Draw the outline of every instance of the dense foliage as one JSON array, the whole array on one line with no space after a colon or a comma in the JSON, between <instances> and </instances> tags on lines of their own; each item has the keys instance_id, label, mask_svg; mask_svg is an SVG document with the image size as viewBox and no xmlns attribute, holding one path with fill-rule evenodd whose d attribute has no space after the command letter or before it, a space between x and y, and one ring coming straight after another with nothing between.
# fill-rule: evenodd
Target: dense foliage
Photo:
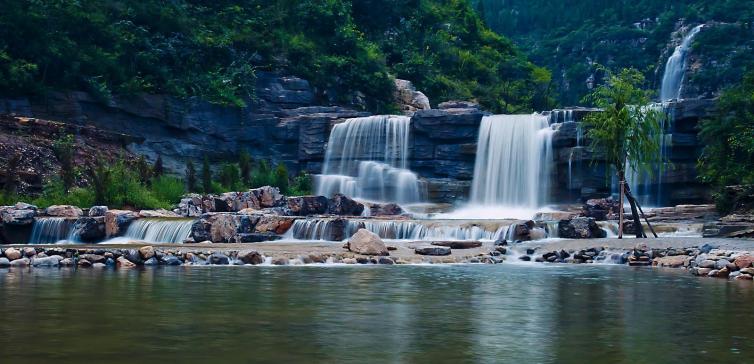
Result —
<instances>
[{"instance_id":1,"label":"dense foliage","mask_svg":"<svg viewBox=\"0 0 754 364\"><path fill-rule=\"evenodd\" d=\"M140 92L167 93L183 97L197 96L215 103L244 106L253 95L255 75L257 70L280 71L309 79L316 87L318 96L328 102L354 102L360 99L372 110L389 109L395 76L411 79L435 102L456 98L476 98L492 110L527 110L547 104L549 72L530 64L508 40L488 30L473 10L468 0L249 0L106 1L92 0L66 1L0 0L0 92L10 95L41 93L51 89L87 90L106 103L113 95Z\"/></svg>"},{"instance_id":2,"label":"dense foliage","mask_svg":"<svg viewBox=\"0 0 754 364\"><path fill-rule=\"evenodd\" d=\"M747 74L739 84L724 92L718 101L717 110L712 118L702 121L700 126L701 130L699 135L705 147L698 163L699 175L704 181L719 187L735 184L754 184L754 128L754 71Z\"/></svg>"},{"instance_id":3,"label":"dense foliage","mask_svg":"<svg viewBox=\"0 0 754 364\"><path fill-rule=\"evenodd\" d=\"M654 80L653 87L658 90L666 58L672 50L668 48L668 44L681 19L685 24L718 23L699 34L694 46L699 62L709 61L698 75L693 75L690 81L699 93L719 90L725 83L740 77L744 66L754 64L754 30L751 23L754 18L754 2L737 0L618 0L614 1L594 0L565 1L560 0L475 0L475 6L493 30L511 38L526 52L535 63L548 67L553 73L561 103L575 105L597 84L601 83L601 76L594 64L602 64L612 69L631 67L641 70L648 80ZM721 71L725 73L722 78L715 77Z\"/></svg>"}]
</instances>

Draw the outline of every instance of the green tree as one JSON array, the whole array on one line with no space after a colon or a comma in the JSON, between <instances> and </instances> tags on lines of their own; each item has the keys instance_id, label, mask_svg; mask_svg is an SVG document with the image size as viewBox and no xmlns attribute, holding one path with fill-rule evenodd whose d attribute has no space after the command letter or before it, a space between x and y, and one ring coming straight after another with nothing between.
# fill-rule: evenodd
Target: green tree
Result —
<instances>
[{"instance_id":1,"label":"green tree","mask_svg":"<svg viewBox=\"0 0 754 364\"><path fill-rule=\"evenodd\" d=\"M220 183L225 189L232 190L238 189L241 182L239 171L238 167L234 164L230 163L224 163L220 169L219 178L218 178Z\"/></svg>"},{"instance_id":2,"label":"green tree","mask_svg":"<svg viewBox=\"0 0 754 364\"><path fill-rule=\"evenodd\" d=\"M701 121L699 136L704 147L698 165L701 180L718 187L734 184L754 184L754 128L754 70L745 75L741 83L729 89L723 93L718 101L715 114L711 118Z\"/></svg>"},{"instance_id":3,"label":"green tree","mask_svg":"<svg viewBox=\"0 0 754 364\"><path fill-rule=\"evenodd\" d=\"M252 162L251 157L247 150L243 149L239 156L239 162L240 176L244 184L247 189L252 183L251 176Z\"/></svg>"},{"instance_id":4,"label":"green tree","mask_svg":"<svg viewBox=\"0 0 754 364\"><path fill-rule=\"evenodd\" d=\"M645 237L637 208L638 204L625 183L626 167L651 174L655 165L661 161L660 140L662 133L660 126L664 114L655 108L649 107L650 93L641 88L645 81L643 75L635 69L623 69L620 73L614 74L606 69L605 84L597 87L585 100L602 109L602 112L590 113L584 120L587 138L590 142L590 150L604 152L607 162L617 173L618 179L625 187L627 199L631 207L637 237Z\"/></svg>"},{"instance_id":5,"label":"green tree","mask_svg":"<svg viewBox=\"0 0 754 364\"><path fill-rule=\"evenodd\" d=\"M89 167L89 175L94 193L94 203L100 205L106 205L113 200L108 200L108 197L112 197L108 193L108 188L113 185L112 172L114 171L103 162L101 158L99 158L95 165Z\"/></svg>"},{"instance_id":6,"label":"green tree","mask_svg":"<svg viewBox=\"0 0 754 364\"><path fill-rule=\"evenodd\" d=\"M212 175L209 160L207 156L205 156L203 161L202 168L202 187L204 193L212 193Z\"/></svg>"},{"instance_id":7,"label":"green tree","mask_svg":"<svg viewBox=\"0 0 754 364\"><path fill-rule=\"evenodd\" d=\"M75 141L74 136L69 134L54 142L53 146L53 150L61 166L60 172L59 174L64 188L64 192L68 193L75 184L75 169L74 165L75 145Z\"/></svg>"},{"instance_id":8,"label":"green tree","mask_svg":"<svg viewBox=\"0 0 754 364\"><path fill-rule=\"evenodd\" d=\"M161 177L164 173L163 161L161 157L161 155L158 155L156 160L152 169L152 173L155 178Z\"/></svg>"},{"instance_id":9,"label":"green tree","mask_svg":"<svg viewBox=\"0 0 754 364\"><path fill-rule=\"evenodd\" d=\"M272 174L272 170L271 170L267 161L263 159L259 161L259 165L258 165L253 174L252 181L252 187L255 188L273 184L274 180Z\"/></svg>"},{"instance_id":10,"label":"green tree","mask_svg":"<svg viewBox=\"0 0 754 364\"><path fill-rule=\"evenodd\" d=\"M287 168L284 163L279 163L275 170L274 177L274 181L273 186L278 187L282 194L287 194L289 191L289 177Z\"/></svg>"},{"instance_id":11,"label":"green tree","mask_svg":"<svg viewBox=\"0 0 754 364\"><path fill-rule=\"evenodd\" d=\"M151 168L145 158L144 155L140 155L140 156L136 163L136 168L139 178L140 182L144 185L148 185L149 182L152 176Z\"/></svg>"},{"instance_id":12,"label":"green tree","mask_svg":"<svg viewBox=\"0 0 754 364\"><path fill-rule=\"evenodd\" d=\"M197 177L195 167L192 160L188 159L186 163L186 170L185 174L186 182L186 187L188 192L195 192L196 190Z\"/></svg>"}]
</instances>

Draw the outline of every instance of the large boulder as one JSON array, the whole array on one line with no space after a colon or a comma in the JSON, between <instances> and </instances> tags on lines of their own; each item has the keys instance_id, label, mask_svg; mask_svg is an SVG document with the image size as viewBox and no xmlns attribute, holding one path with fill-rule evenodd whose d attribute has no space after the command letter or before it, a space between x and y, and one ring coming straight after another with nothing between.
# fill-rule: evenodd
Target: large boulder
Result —
<instances>
[{"instance_id":1,"label":"large boulder","mask_svg":"<svg viewBox=\"0 0 754 364\"><path fill-rule=\"evenodd\" d=\"M451 248L444 246L427 245L423 245L415 248L415 253L420 255L439 256L445 256L451 254Z\"/></svg>"},{"instance_id":2,"label":"large boulder","mask_svg":"<svg viewBox=\"0 0 754 364\"><path fill-rule=\"evenodd\" d=\"M107 206L92 206L88 211L87 216L92 217L101 217L105 216L106 212L109 210Z\"/></svg>"},{"instance_id":3,"label":"large boulder","mask_svg":"<svg viewBox=\"0 0 754 364\"><path fill-rule=\"evenodd\" d=\"M179 215L187 217L198 217L204 212L203 209L202 196L198 194L190 194L183 197L179 203L176 211Z\"/></svg>"},{"instance_id":4,"label":"large boulder","mask_svg":"<svg viewBox=\"0 0 754 364\"><path fill-rule=\"evenodd\" d=\"M105 218L101 217L82 217L77 219L71 229L71 235L81 242L91 243L94 242L98 242L102 240L106 237Z\"/></svg>"},{"instance_id":5,"label":"large boulder","mask_svg":"<svg viewBox=\"0 0 754 364\"><path fill-rule=\"evenodd\" d=\"M576 217L569 220L560 220L558 226L559 238L576 239L606 238L606 232L599 227L594 218L584 217Z\"/></svg>"},{"instance_id":6,"label":"large boulder","mask_svg":"<svg viewBox=\"0 0 754 364\"><path fill-rule=\"evenodd\" d=\"M386 203L382 204L376 203L370 203L369 206L369 216L394 216L403 214L403 210L398 204L392 203Z\"/></svg>"},{"instance_id":7,"label":"large boulder","mask_svg":"<svg viewBox=\"0 0 754 364\"><path fill-rule=\"evenodd\" d=\"M349 240L347 244L348 249L354 253L366 255L388 255L388 250L386 246L379 236L365 229L359 229Z\"/></svg>"},{"instance_id":8,"label":"large boulder","mask_svg":"<svg viewBox=\"0 0 754 364\"><path fill-rule=\"evenodd\" d=\"M291 215L302 216L322 214L327 213L329 203L327 198L323 196L299 196L297 197L288 197L287 202L288 211Z\"/></svg>"},{"instance_id":9,"label":"large boulder","mask_svg":"<svg viewBox=\"0 0 754 364\"><path fill-rule=\"evenodd\" d=\"M238 252L238 259L245 264L249 264L256 265L264 263L264 257L258 252L254 250L247 250Z\"/></svg>"},{"instance_id":10,"label":"large boulder","mask_svg":"<svg viewBox=\"0 0 754 364\"><path fill-rule=\"evenodd\" d=\"M53 205L45 208L45 215L49 216L58 217L63 217L76 218L82 216L83 212L81 208L75 206L67 205Z\"/></svg>"},{"instance_id":11,"label":"large boulder","mask_svg":"<svg viewBox=\"0 0 754 364\"><path fill-rule=\"evenodd\" d=\"M33 224L35 218L38 210L36 206L20 202L12 206L3 207L0 211L0 219L4 224L18 226Z\"/></svg>"},{"instance_id":12,"label":"large boulder","mask_svg":"<svg viewBox=\"0 0 754 364\"><path fill-rule=\"evenodd\" d=\"M105 223L105 235L108 237L118 236L125 232L132 221L138 217L137 213L133 211L123 210L110 210L105 213L104 219Z\"/></svg>"},{"instance_id":13,"label":"large boulder","mask_svg":"<svg viewBox=\"0 0 754 364\"><path fill-rule=\"evenodd\" d=\"M263 186L249 191L254 195L259 203L259 207L266 208L280 206L283 202L284 198L277 187Z\"/></svg>"},{"instance_id":14,"label":"large boulder","mask_svg":"<svg viewBox=\"0 0 754 364\"><path fill-rule=\"evenodd\" d=\"M587 200L583 208L583 215L586 217L591 217L598 221L603 221L608 219L619 213L620 209L620 203L608 197L609 198L593 199Z\"/></svg>"},{"instance_id":15,"label":"large boulder","mask_svg":"<svg viewBox=\"0 0 754 364\"><path fill-rule=\"evenodd\" d=\"M364 205L352 199L347 196L338 193L334 195L329 201L328 212L330 214L344 216L361 216L364 210Z\"/></svg>"},{"instance_id":16,"label":"large boulder","mask_svg":"<svg viewBox=\"0 0 754 364\"><path fill-rule=\"evenodd\" d=\"M285 233L290 229L294 222L295 218L288 217L275 215L265 215L260 218L255 226L254 230L259 233L273 233L281 235Z\"/></svg>"},{"instance_id":17,"label":"large boulder","mask_svg":"<svg viewBox=\"0 0 754 364\"><path fill-rule=\"evenodd\" d=\"M394 97L402 112L407 115L413 115L418 110L424 110L431 109L430 102L426 95L419 91L418 92L410 80L395 79L395 92Z\"/></svg>"},{"instance_id":18,"label":"large boulder","mask_svg":"<svg viewBox=\"0 0 754 364\"><path fill-rule=\"evenodd\" d=\"M196 241L210 241L214 243L231 243L242 242L244 236L254 232L254 229L260 219L260 215L251 215L224 213L204 214L200 219L196 220L192 226L191 237Z\"/></svg>"},{"instance_id":19,"label":"large boulder","mask_svg":"<svg viewBox=\"0 0 754 364\"><path fill-rule=\"evenodd\" d=\"M23 257L23 256L22 252L12 247L10 248L5 249L4 253L5 257L9 259L11 261L19 259Z\"/></svg>"},{"instance_id":20,"label":"large boulder","mask_svg":"<svg viewBox=\"0 0 754 364\"><path fill-rule=\"evenodd\" d=\"M245 192L229 192L221 194L222 195L212 197L214 208L210 211L215 212L237 212L246 209L260 209L261 207L258 195L250 191Z\"/></svg>"},{"instance_id":21,"label":"large boulder","mask_svg":"<svg viewBox=\"0 0 754 364\"><path fill-rule=\"evenodd\" d=\"M532 240L531 233L535 226L534 221L530 220L526 221L520 221L513 224L508 228L506 235L506 239L513 241L527 241Z\"/></svg>"}]
</instances>

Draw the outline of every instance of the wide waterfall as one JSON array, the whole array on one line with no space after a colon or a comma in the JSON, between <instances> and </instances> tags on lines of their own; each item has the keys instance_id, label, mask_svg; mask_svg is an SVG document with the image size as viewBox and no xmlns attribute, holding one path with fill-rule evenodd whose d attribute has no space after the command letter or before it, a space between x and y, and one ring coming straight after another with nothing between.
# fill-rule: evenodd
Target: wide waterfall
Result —
<instances>
[{"instance_id":1,"label":"wide waterfall","mask_svg":"<svg viewBox=\"0 0 754 364\"><path fill-rule=\"evenodd\" d=\"M69 236L69 233L75 220L68 219L60 217L43 217L35 220L32 229L31 237L29 243L32 244L51 244L66 240Z\"/></svg>"},{"instance_id":2,"label":"wide waterfall","mask_svg":"<svg viewBox=\"0 0 754 364\"><path fill-rule=\"evenodd\" d=\"M323 173L315 177L317 194L327 196L337 193L342 193L352 197L370 200L403 203L412 203L424 201L423 187L416 174L408 169L410 118L405 116L386 115L349 119L345 122L334 126L331 132L326 152Z\"/></svg>"},{"instance_id":3,"label":"wide waterfall","mask_svg":"<svg viewBox=\"0 0 754 364\"><path fill-rule=\"evenodd\" d=\"M458 241L481 240L494 240L507 230L507 226L491 226L487 227L463 224L434 221L430 222L412 221L371 220L365 219L348 220L344 224L335 219L297 219L287 234L288 238L303 240L332 240L332 232L340 227L343 231L343 237L350 237L360 228L366 229L378 235L384 239L413 240L418 241L423 240Z\"/></svg>"},{"instance_id":4,"label":"wide waterfall","mask_svg":"<svg viewBox=\"0 0 754 364\"><path fill-rule=\"evenodd\" d=\"M661 86L660 97L661 101L665 101L680 98L685 74L687 56L693 39L702 29L703 25L698 25L691 30L683 39L680 45L676 47L673 53L667 60Z\"/></svg>"},{"instance_id":5,"label":"wide waterfall","mask_svg":"<svg viewBox=\"0 0 754 364\"><path fill-rule=\"evenodd\" d=\"M181 243L189 237L194 220L188 219L140 219L131 223L126 232L122 240L128 239L130 241L135 240L153 243Z\"/></svg>"},{"instance_id":6,"label":"wide waterfall","mask_svg":"<svg viewBox=\"0 0 754 364\"><path fill-rule=\"evenodd\" d=\"M552 161L552 138L554 131L549 124L549 116L537 114L530 115L496 115L484 117L480 126L473 180L471 191L471 206L460 213L474 215L473 210L485 209L494 210L495 218L530 218L534 212L548 202Z\"/></svg>"}]
</instances>

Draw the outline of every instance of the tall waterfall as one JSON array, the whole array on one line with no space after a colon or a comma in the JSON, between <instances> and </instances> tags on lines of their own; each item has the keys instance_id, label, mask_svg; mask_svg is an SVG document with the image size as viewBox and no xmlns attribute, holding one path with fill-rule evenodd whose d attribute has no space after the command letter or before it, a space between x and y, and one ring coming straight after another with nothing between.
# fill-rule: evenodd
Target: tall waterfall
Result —
<instances>
[{"instance_id":1,"label":"tall waterfall","mask_svg":"<svg viewBox=\"0 0 754 364\"><path fill-rule=\"evenodd\" d=\"M676 47L673 53L668 59L666 64L661 86L660 97L661 101L665 101L680 98L685 74L687 56L693 39L700 31L704 25L703 24L695 27L684 37L680 45Z\"/></svg>"},{"instance_id":2,"label":"tall waterfall","mask_svg":"<svg viewBox=\"0 0 754 364\"><path fill-rule=\"evenodd\" d=\"M192 226L194 221L189 219L140 219L131 223L123 237L130 240L136 240L154 243L181 243L190 236Z\"/></svg>"},{"instance_id":3,"label":"tall waterfall","mask_svg":"<svg viewBox=\"0 0 754 364\"><path fill-rule=\"evenodd\" d=\"M550 117L537 114L530 115L496 115L483 118L480 128L472 186L471 199L472 204L488 206L497 206L516 209L533 210L545 204L548 198L550 183L550 174L552 155L552 138L553 132L548 123Z\"/></svg>"},{"instance_id":4,"label":"tall waterfall","mask_svg":"<svg viewBox=\"0 0 754 364\"><path fill-rule=\"evenodd\" d=\"M65 240L69 236L69 232L75 220L68 219L60 217L43 217L35 220L32 229L31 237L29 243L32 244L53 244Z\"/></svg>"},{"instance_id":5,"label":"tall waterfall","mask_svg":"<svg viewBox=\"0 0 754 364\"><path fill-rule=\"evenodd\" d=\"M404 203L419 202L423 200L422 187L416 174L408 169L410 118L405 116L384 115L349 119L345 122L334 126L329 138L322 175L315 176L317 194L327 196L338 192L353 197L371 200Z\"/></svg>"}]
</instances>

